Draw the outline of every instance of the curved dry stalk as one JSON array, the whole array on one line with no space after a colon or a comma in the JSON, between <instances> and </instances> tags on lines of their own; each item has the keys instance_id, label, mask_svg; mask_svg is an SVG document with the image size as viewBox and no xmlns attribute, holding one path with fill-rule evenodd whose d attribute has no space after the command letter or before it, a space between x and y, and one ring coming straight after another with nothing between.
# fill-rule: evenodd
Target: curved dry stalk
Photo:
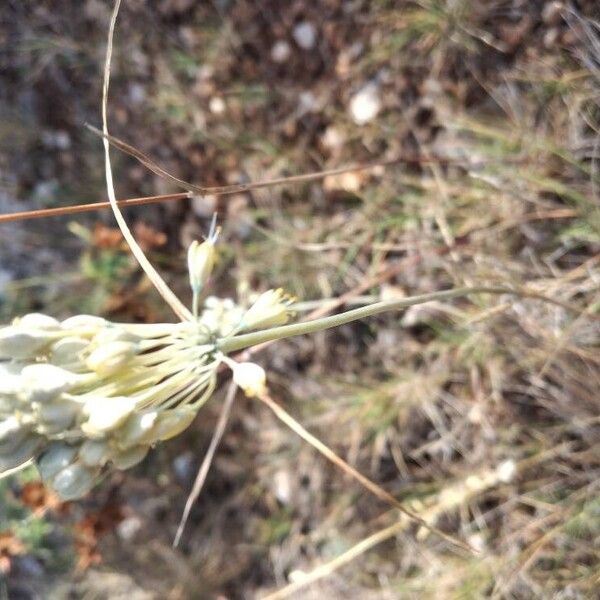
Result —
<instances>
[{"instance_id":1,"label":"curved dry stalk","mask_svg":"<svg viewBox=\"0 0 600 600\"><path fill-rule=\"evenodd\" d=\"M317 438L310 433L267 394L261 394L257 398L266 405L281 421L324 456L328 460L345 472L378 498L392 505L410 520L454 545L474 554L478 553L470 545L440 530L412 511L408 509L392 495L351 466Z\"/></svg>"},{"instance_id":2,"label":"curved dry stalk","mask_svg":"<svg viewBox=\"0 0 600 600\"><path fill-rule=\"evenodd\" d=\"M132 234L118 206L115 193L110 157L110 144L105 137L103 140L105 160L105 174L109 201L118 225L134 256L159 293L182 321L191 320L192 314L175 295L148 260ZM122 0L116 0L112 11L108 34L106 54L103 77L102 101L101 108L104 135L108 135L108 125L107 114L108 94L110 79L110 73L115 26L120 6Z\"/></svg>"}]
</instances>

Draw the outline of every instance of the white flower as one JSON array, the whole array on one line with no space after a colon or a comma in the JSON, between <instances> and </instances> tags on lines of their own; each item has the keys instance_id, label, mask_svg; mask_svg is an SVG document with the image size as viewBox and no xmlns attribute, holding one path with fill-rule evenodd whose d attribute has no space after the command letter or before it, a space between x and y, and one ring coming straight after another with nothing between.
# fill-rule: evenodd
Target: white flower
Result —
<instances>
[{"instance_id":1,"label":"white flower","mask_svg":"<svg viewBox=\"0 0 600 600\"><path fill-rule=\"evenodd\" d=\"M281 288L276 290L269 290L260 295L244 316L242 322L244 329L261 329L285 324L289 318L289 306L292 302L291 298L287 297Z\"/></svg>"}]
</instances>

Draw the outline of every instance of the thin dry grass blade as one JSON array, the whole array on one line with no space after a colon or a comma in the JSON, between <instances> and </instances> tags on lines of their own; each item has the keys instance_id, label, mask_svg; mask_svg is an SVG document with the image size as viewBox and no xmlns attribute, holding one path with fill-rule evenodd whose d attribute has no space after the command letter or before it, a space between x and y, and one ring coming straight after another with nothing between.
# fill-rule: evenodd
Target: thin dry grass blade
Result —
<instances>
[{"instance_id":1,"label":"thin dry grass blade","mask_svg":"<svg viewBox=\"0 0 600 600\"><path fill-rule=\"evenodd\" d=\"M76 214L98 210L112 208L110 201L102 201L93 203L44 209L17 212L0 215L0 224L10 222ZM187 199L192 196L189 192L176 193L117 200L116 202L119 207L129 207L169 201L173 201Z\"/></svg>"},{"instance_id":2,"label":"thin dry grass blade","mask_svg":"<svg viewBox=\"0 0 600 600\"><path fill-rule=\"evenodd\" d=\"M176 549L181 539L190 513L193 506L200 494L204 484L215 454L226 427L236 394L237 386L235 383L231 382L227 391L226 399L224 403L208 449L198 472L191 491L187 499L181 519L172 545Z\"/></svg>"},{"instance_id":3,"label":"thin dry grass blade","mask_svg":"<svg viewBox=\"0 0 600 600\"><path fill-rule=\"evenodd\" d=\"M433 158L420 156L401 156L396 158L368 163L357 164L344 167L263 181L212 187L206 187L190 183L176 177L168 172L152 159L135 147L112 135L104 133L90 124L85 124L88 129L108 142L116 148L133 157L155 174L166 179L183 188L204 195L208 194L217 195L231 194L280 185L309 182L333 175L337 175L352 171L367 170L379 167L405 163L412 164L420 164L429 163L463 165L473 168L474 164L467 161L458 161L454 159Z\"/></svg>"}]
</instances>

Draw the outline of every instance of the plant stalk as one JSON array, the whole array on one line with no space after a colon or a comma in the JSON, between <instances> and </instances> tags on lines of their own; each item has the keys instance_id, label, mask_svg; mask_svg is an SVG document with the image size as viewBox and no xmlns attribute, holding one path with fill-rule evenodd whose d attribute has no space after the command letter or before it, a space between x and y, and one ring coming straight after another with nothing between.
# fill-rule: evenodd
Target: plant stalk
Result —
<instances>
[{"instance_id":1,"label":"plant stalk","mask_svg":"<svg viewBox=\"0 0 600 600\"><path fill-rule=\"evenodd\" d=\"M448 300L473 294L485 293L494 294L508 294L531 297L549 300L538 294L525 292L503 287L463 287L450 290L446 290L390 301L381 302L347 311L339 314L310 321L282 326L223 339L216 344L220 350L226 354L244 349L262 343L300 335L309 334L335 327L392 310L399 310L415 305L433 301Z\"/></svg>"}]
</instances>

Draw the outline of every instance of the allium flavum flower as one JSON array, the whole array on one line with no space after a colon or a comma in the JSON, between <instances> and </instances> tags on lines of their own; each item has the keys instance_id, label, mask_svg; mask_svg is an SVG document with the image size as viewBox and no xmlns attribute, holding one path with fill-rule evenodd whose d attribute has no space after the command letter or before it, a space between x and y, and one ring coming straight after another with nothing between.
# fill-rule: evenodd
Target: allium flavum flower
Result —
<instances>
[{"instance_id":1,"label":"allium flavum flower","mask_svg":"<svg viewBox=\"0 0 600 600\"><path fill-rule=\"evenodd\" d=\"M229 299L207 298L199 315L192 320L174 324L117 324L95 316L79 315L60 322L43 314L29 314L0 329L0 475L33 459L43 480L65 499L75 499L88 492L108 468L126 469L140 462L155 443L175 436L189 426L200 408L214 391L219 365L224 361L232 370L246 394L256 394L265 387L264 372L258 365L236 363L221 352L220 343L238 333L284 323L288 320L290 300L279 290L262 293L247 311ZM210 271L205 262L190 260L190 270L196 264L202 272L198 275L192 272L190 281L205 283ZM214 238L207 241L203 251L212 250Z\"/></svg>"}]
</instances>

